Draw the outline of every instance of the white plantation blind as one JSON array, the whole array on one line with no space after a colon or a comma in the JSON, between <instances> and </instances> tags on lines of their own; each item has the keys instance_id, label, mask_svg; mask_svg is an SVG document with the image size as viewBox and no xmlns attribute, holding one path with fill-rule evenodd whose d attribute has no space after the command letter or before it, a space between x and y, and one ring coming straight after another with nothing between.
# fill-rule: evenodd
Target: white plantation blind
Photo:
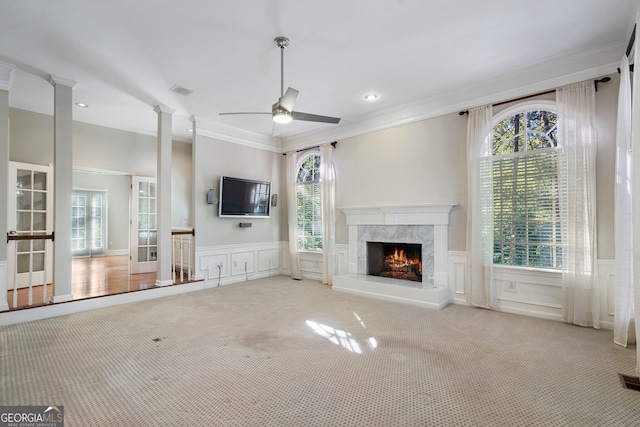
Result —
<instances>
[{"instance_id":1,"label":"white plantation blind","mask_svg":"<svg viewBox=\"0 0 640 427\"><path fill-rule=\"evenodd\" d=\"M321 198L320 183L316 182L310 182L306 183L299 183L297 186L298 210L298 246L299 250L314 251L322 251L322 229Z\"/></svg>"},{"instance_id":2,"label":"white plantation blind","mask_svg":"<svg viewBox=\"0 0 640 427\"><path fill-rule=\"evenodd\" d=\"M482 179L493 180L494 230L494 264L498 264L557 269L562 267L562 250L561 246L558 165L560 152L555 147L493 156L485 161L485 167L481 168L485 175Z\"/></svg>"},{"instance_id":3,"label":"white plantation blind","mask_svg":"<svg viewBox=\"0 0 640 427\"><path fill-rule=\"evenodd\" d=\"M321 161L320 154L316 152L312 152L301 158L300 166L297 173L296 184L297 212L297 232L298 250L304 251L323 252L322 226L322 206L321 187L320 164Z\"/></svg>"}]
</instances>

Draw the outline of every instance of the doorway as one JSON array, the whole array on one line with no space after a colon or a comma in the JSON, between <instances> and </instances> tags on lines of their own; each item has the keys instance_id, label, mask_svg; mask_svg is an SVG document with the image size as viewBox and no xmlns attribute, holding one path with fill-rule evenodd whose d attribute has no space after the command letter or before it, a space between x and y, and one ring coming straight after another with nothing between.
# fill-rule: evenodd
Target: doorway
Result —
<instances>
[{"instance_id":1,"label":"doorway","mask_svg":"<svg viewBox=\"0 0 640 427\"><path fill-rule=\"evenodd\" d=\"M72 196L72 253L74 257L87 257L104 256L107 252L106 235L107 237L107 195L106 191L82 190L74 190Z\"/></svg>"}]
</instances>

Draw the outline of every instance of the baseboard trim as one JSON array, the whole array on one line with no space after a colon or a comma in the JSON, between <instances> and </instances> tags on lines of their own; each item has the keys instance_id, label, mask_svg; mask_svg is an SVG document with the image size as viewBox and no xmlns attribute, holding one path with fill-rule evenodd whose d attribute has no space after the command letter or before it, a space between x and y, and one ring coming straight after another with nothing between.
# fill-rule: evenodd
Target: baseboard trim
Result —
<instances>
[{"instance_id":1,"label":"baseboard trim","mask_svg":"<svg viewBox=\"0 0 640 427\"><path fill-rule=\"evenodd\" d=\"M115 295L98 297L83 300L71 301L43 306L11 311L0 312L0 326L8 325L60 316L125 304L147 300L196 291L204 289L203 282L190 283L144 290Z\"/></svg>"},{"instance_id":2,"label":"baseboard trim","mask_svg":"<svg viewBox=\"0 0 640 427\"><path fill-rule=\"evenodd\" d=\"M107 252L107 256L112 256L129 255L129 249L118 249L116 250L108 250Z\"/></svg>"}]
</instances>

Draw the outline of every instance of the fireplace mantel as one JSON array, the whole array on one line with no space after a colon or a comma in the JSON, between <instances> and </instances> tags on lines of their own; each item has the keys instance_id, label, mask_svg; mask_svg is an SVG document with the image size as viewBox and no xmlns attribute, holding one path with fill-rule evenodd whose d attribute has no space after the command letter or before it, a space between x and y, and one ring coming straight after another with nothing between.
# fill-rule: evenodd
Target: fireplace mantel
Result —
<instances>
[{"instance_id":1,"label":"fireplace mantel","mask_svg":"<svg viewBox=\"0 0 640 427\"><path fill-rule=\"evenodd\" d=\"M347 225L449 225L449 215L452 208L458 204L454 203L440 203L438 204L398 205L380 206L358 207L351 207L339 208L346 214L347 220Z\"/></svg>"},{"instance_id":2,"label":"fireplace mantel","mask_svg":"<svg viewBox=\"0 0 640 427\"><path fill-rule=\"evenodd\" d=\"M346 214L346 222L349 227L349 249L348 274L334 277L333 289L339 291L358 293L365 295L437 308L441 308L449 303L450 293L447 284L448 227L450 212L457 203L434 203L432 204L398 205L355 207L340 208ZM413 289L384 282L359 273L358 265L364 261L358 255L358 228L371 226L433 226L433 284L423 284L423 289Z\"/></svg>"}]
</instances>

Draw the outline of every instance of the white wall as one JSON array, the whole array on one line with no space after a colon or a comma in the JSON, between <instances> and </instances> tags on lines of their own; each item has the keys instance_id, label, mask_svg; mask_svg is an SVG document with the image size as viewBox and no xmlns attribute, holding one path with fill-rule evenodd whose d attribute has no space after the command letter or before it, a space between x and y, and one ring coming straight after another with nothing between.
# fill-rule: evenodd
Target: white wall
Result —
<instances>
[{"instance_id":1,"label":"white wall","mask_svg":"<svg viewBox=\"0 0 640 427\"><path fill-rule=\"evenodd\" d=\"M334 152L334 162L336 169L336 207L347 207L398 204L453 202L460 204L452 210L449 234L449 251L466 251L466 205L467 201L466 134L467 117L455 113L356 137L340 140ZM597 204L598 250L600 259L614 259L613 223L615 160L615 132L619 75L611 75L612 80L605 84L599 84L596 98L598 143L597 162ZM348 231L344 214L337 209L336 243L348 243ZM498 111L510 105L503 105L494 110ZM547 99L554 99L554 94L543 97Z\"/></svg>"},{"instance_id":2,"label":"white wall","mask_svg":"<svg viewBox=\"0 0 640 427\"><path fill-rule=\"evenodd\" d=\"M146 135L78 122L73 122L73 167L84 170L115 171L122 174L156 177L157 140L155 136ZM53 118L47 115L16 109L10 109L10 161L47 165L53 162ZM185 221L190 225L191 195L191 144L173 140L172 149L172 227L182 226Z\"/></svg>"},{"instance_id":3,"label":"white wall","mask_svg":"<svg viewBox=\"0 0 640 427\"><path fill-rule=\"evenodd\" d=\"M192 226L190 218L191 207L192 177L191 171L192 167L192 143L173 141L172 150L172 168L171 185L172 189L171 198L171 219L172 227Z\"/></svg>"},{"instance_id":4,"label":"white wall","mask_svg":"<svg viewBox=\"0 0 640 427\"><path fill-rule=\"evenodd\" d=\"M280 202L281 154L214 139L199 134L196 139L197 156L192 160L197 181L193 183L196 196L195 204L196 216L196 247L203 247L225 245L238 245L251 243L280 242L280 216L286 214L281 203L271 209L270 218L251 218L242 220L238 218L219 218L218 213L218 204L208 205L205 200L208 189L214 188L217 200L219 196L219 182L222 175L272 182L272 193L279 194ZM252 228L239 228L239 222L252 222Z\"/></svg>"},{"instance_id":5,"label":"white wall","mask_svg":"<svg viewBox=\"0 0 640 427\"><path fill-rule=\"evenodd\" d=\"M451 211L451 224L449 228L449 247L453 250L465 250L467 190L466 173L466 117L456 113L339 141L334 152L334 162L336 173L336 205L338 209L336 217L336 243L348 243L348 230L344 213L339 208L348 207L453 202L459 204Z\"/></svg>"}]
</instances>

